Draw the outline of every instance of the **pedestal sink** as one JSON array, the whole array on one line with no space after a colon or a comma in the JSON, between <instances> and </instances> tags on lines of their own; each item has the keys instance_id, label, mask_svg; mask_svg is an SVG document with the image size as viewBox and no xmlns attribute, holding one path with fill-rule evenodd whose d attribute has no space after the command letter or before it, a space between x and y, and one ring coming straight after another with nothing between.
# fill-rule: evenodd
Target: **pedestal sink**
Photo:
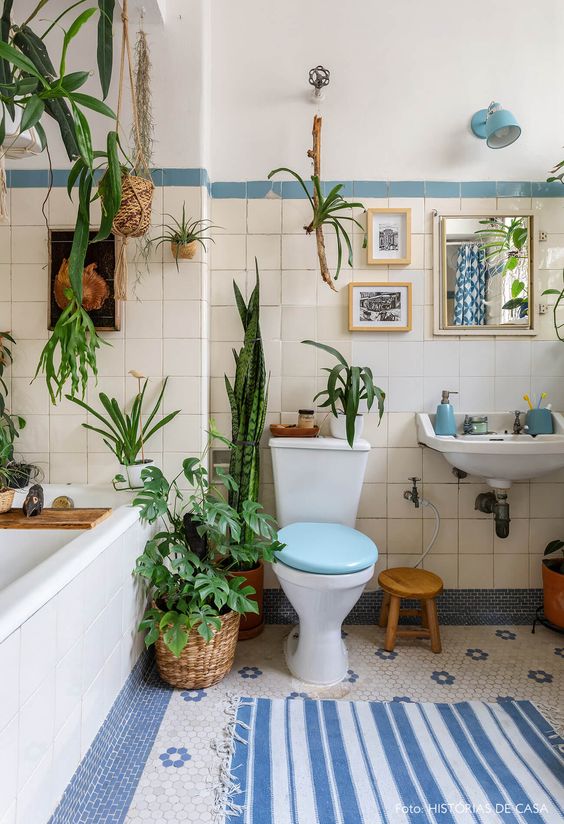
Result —
<instances>
[{"instance_id":1,"label":"pedestal sink","mask_svg":"<svg viewBox=\"0 0 564 824\"><path fill-rule=\"evenodd\" d=\"M417 431L419 443L440 452L452 466L469 474L483 478L490 487L501 490L510 488L512 482L537 478L564 467L564 415L553 412L554 434L546 435L512 434L514 414L488 413L489 433L485 435L462 435L464 415L456 415L458 435L454 436L436 436L434 429L434 415L419 412L416 416Z\"/></svg>"}]
</instances>

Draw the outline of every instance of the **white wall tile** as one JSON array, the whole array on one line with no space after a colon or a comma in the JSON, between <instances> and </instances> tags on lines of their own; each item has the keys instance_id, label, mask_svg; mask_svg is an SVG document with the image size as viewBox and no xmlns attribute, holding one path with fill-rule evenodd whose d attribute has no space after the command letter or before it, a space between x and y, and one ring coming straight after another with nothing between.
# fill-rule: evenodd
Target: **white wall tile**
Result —
<instances>
[{"instance_id":1,"label":"white wall tile","mask_svg":"<svg viewBox=\"0 0 564 824\"><path fill-rule=\"evenodd\" d=\"M17 713L20 701L19 669L20 665L20 630L16 630L0 644L0 671L2 675L0 682L0 731L4 729L8 723Z\"/></svg>"},{"instance_id":2,"label":"white wall tile","mask_svg":"<svg viewBox=\"0 0 564 824\"><path fill-rule=\"evenodd\" d=\"M17 791L17 781L18 759L16 756L18 749L18 727L19 721L18 717L14 717L4 728L0 730L0 816L4 815L15 800Z\"/></svg>"}]
</instances>

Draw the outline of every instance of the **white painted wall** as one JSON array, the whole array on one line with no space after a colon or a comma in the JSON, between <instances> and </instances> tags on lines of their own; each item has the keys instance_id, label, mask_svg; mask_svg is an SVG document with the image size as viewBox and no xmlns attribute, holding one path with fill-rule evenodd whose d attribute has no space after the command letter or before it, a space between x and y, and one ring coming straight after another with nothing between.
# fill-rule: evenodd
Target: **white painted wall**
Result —
<instances>
[{"instance_id":1,"label":"white painted wall","mask_svg":"<svg viewBox=\"0 0 564 824\"><path fill-rule=\"evenodd\" d=\"M357 0L353 3L340 0L286 0L281 4L260 0L213 0L212 178L216 180L263 179L269 170L281 164L306 172L310 169L303 154L310 145L311 119L315 110L309 100L307 71L320 62L332 71L332 79L322 111L325 120L323 173L327 179L544 179L551 164L560 159L564 137L564 62L558 58L564 26L564 4L559 0L497 2L474 0L454 3L450 0ZM467 131L471 113L488 105L494 98L516 113L524 132L517 143L502 151L491 151Z\"/></svg>"}]
</instances>

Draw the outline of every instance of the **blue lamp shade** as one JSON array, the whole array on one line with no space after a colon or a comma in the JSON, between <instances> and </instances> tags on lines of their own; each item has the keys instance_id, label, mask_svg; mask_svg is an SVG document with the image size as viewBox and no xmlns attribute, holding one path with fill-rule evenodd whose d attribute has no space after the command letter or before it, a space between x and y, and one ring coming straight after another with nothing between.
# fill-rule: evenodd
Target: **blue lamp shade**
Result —
<instances>
[{"instance_id":1,"label":"blue lamp shade","mask_svg":"<svg viewBox=\"0 0 564 824\"><path fill-rule=\"evenodd\" d=\"M480 110L473 115L471 122L471 129L475 136L481 139L485 139L489 148L498 149L511 145L518 139L521 133L521 129L515 117L510 111L503 109L499 103L492 102L488 108Z\"/></svg>"}]
</instances>

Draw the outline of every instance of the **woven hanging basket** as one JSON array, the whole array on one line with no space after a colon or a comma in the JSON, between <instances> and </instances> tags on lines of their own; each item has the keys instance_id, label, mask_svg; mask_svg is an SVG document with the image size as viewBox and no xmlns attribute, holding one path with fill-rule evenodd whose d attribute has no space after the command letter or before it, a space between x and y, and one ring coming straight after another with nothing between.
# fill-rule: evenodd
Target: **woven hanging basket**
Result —
<instances>
[{"instance_id":1,"label":"woven hanging basket","mask_svg":"<svg viewBox=\"0 0 564 824\"><path fill-rule=\"evenodd\" d=\"M134 237L140 237L146 234L151 224L151 213L154 185L151 180L142 177L130 175L122 175L122 198L120 207L115 216L112 229L115 234L125 238Z\"/></svg>"},{"instance_id":2,"label":"woven hanging basket","mask_svg":"<svg viewBox=\"0 0 564 824\"><path fill-rule=\"evenodd\" d=\"M11 509L15 493L15 489L2 489L0 492L0 514L6 513ZM237 626L238 629L238 623Z\"/></svg>"},{"instance_id":3,"label":"woven hanging basket","mask_svg":"<svg viewBox=\"0 0 564 824\"><path fill-rule=\"evenodd\" d=\"M220 682L232 668L237 643L240 618L240 614L232 611L220 617L222 626L209 643L205 642L196 629L191 630L188 643L177 659L166 646L160 636L155 645L157 666L161 678L172 686L182 689L202 689Z\"/></svg>"},{"instance_id":4,"label":"woven hanging basket","mask_svg":"<svg viewBox=\"0 0 564 824\"><path fill-rule=\"evenodd\" d=\"M182 243L178 244L171 241L171 250L172 256L176 259L193 259L197 249L197 241L193 241L189 243Z\"/></svg>"}]
</instances>

